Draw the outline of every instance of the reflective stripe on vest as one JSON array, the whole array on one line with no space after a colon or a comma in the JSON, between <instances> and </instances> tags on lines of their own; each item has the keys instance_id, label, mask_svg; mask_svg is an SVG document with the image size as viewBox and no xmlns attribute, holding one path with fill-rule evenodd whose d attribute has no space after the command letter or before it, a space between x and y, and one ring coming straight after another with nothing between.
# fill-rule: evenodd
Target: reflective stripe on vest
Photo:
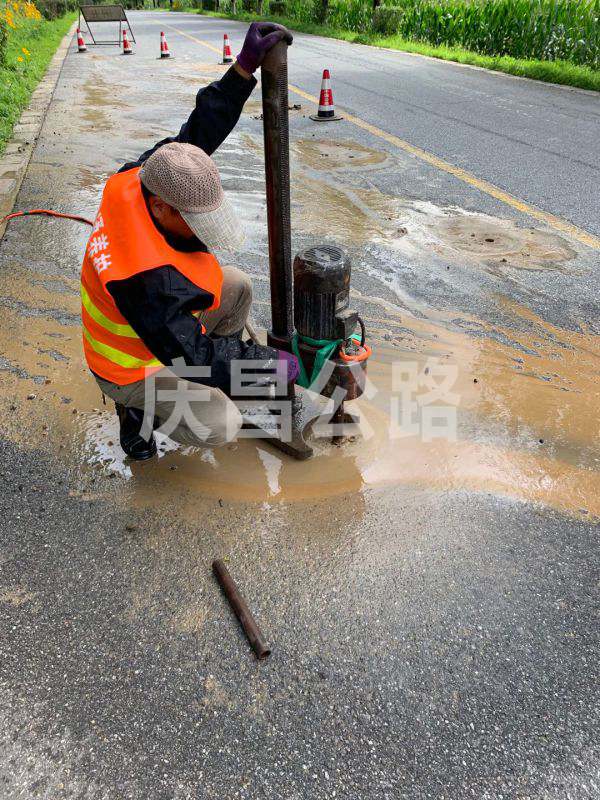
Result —
<instances>
[{"instance_id":1,"label":"reflective stripe on vest","mask_svg":"<svg viewBox=\"0 0 600 800\"><path fill-rule=\"evenodd\" d=\"M81 291L82 305L93 320L99 325L114 334L130 338L139 338L131 326L127 324L116 323L112 321L101 312L93 303L85 287L81 283Z\"/></svg>"},{"instance_id":2,"label":"reflective stripe on vest","mask_svg":"<svg viewBox=\"0 0 600 800\"><path fill-rule=\"evenodd\" d=\"M100 342L91 336L88 330L84 326L83 333L86 340L95 352L112 362L126 369L139 369L149 367L160 367L164 365L157 359L144 360L138 359L111 346Z\"/></svg>"}]
</instances>

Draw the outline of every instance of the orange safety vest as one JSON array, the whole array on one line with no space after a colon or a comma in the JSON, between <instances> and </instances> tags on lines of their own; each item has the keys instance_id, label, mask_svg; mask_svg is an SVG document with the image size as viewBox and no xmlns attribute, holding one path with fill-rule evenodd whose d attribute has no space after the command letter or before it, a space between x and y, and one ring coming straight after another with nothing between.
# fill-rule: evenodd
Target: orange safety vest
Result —
<instances>
[{"instance_id":1,"label":"orange safety vest","mask_svg":"<svg viewBox=\"0 0 600 800\"><path fill-rule=\"evenodd\" d=\"M201 252L191 253L180 252L170 247L153 223L142 192L138 167L110 177L106 184L92 234L87 244L81 274L82 317L84 350L88 366L99 377L119 385L129 384L143 379L163 366L143 342L119 311L106 286L110 281L123 280L145 271L169 264L173 266L199 288L215 296L209 311L219 307L223 277L221 268L213 255Z\"/></svg>"}]
</instances>

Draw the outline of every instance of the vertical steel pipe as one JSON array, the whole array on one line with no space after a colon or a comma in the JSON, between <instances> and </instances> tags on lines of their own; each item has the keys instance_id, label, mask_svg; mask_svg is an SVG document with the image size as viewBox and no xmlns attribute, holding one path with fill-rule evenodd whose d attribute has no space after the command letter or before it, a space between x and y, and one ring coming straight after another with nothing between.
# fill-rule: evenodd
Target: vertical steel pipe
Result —
<instances>
[{"instance_id":1,"label":"vertical steel pipe","mask_svg":"<svg viewBox=\"0 0 600 800\"><path fill-rule=\"evenodd\" d=\"M290 344L293 333L292 297L292 270L291 247L288 95L287 54L288 43L281 41L269 51L264 60L261 70L267 210L272 321L272 328L268 335L268 345L282 349L290 350Z\"/></svg>"}]
</instances>

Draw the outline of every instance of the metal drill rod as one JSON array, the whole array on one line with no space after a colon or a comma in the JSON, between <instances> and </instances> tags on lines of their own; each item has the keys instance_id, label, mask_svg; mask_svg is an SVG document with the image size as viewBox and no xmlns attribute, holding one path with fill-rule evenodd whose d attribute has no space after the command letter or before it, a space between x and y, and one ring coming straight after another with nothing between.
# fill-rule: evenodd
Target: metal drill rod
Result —
<instances>
[{"instance_id":1,"label":"metal drill rod","mask_svg":"<svg viewBox=\"0 0 600 800\"><path fill-rule=\"evenodd\" d=\"M341 401L335 410L332 416L330 421L332 425L343 424L346 420L346 416L344 407L344 403L345 402ZM333 444L338 445L342 443L344 439L344 435L333 435L331 440Z\"/></svg>"},{"instance_id":2,"label":"metal drill rod","mask_svg":"<svg viewBox=\"0 0 600 800\"><path fill-rule=\"evenodd\" d=\"M268 344L279 349L291 350L290 342L293 334L292 296L292 275L290 207L289 136L288 105L287 42L281 41L269 51L264 60L261 70L267 210L272 319L272 329L268 335Z\"/></svg>"},{"instance_id":3,"label":"metal drill rod","mask_svg":"<svg viewBox=\"0 0 600 800\"><path fill-rule=\"evenodd\" d=\"M271 651L264 639L263 635L247 605L223 561L218 559L213 561L212 566L213 572L236 615L255 653L260 660L269 656Z\"/></svg>"}]
</instances>

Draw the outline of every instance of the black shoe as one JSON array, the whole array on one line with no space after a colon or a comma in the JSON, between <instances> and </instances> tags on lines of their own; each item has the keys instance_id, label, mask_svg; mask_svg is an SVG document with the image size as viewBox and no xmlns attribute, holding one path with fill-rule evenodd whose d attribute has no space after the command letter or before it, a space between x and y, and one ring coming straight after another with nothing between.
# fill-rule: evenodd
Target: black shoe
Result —
<instances>
[{"instance_id":1,"label":"black shoe","mask_svg":"<svg viewBox=\"0 0 600 800\"><path fill-rule=\"evenodd\" d=\"M147 442L140 434L144 419L144 411L136 408L128 407L115 403L117 413L120 423L120 443L122 448L127 455L136 460L146 460L156 455L157 451L156 442L152 434Z\"/></svg>"}]
</instances>

